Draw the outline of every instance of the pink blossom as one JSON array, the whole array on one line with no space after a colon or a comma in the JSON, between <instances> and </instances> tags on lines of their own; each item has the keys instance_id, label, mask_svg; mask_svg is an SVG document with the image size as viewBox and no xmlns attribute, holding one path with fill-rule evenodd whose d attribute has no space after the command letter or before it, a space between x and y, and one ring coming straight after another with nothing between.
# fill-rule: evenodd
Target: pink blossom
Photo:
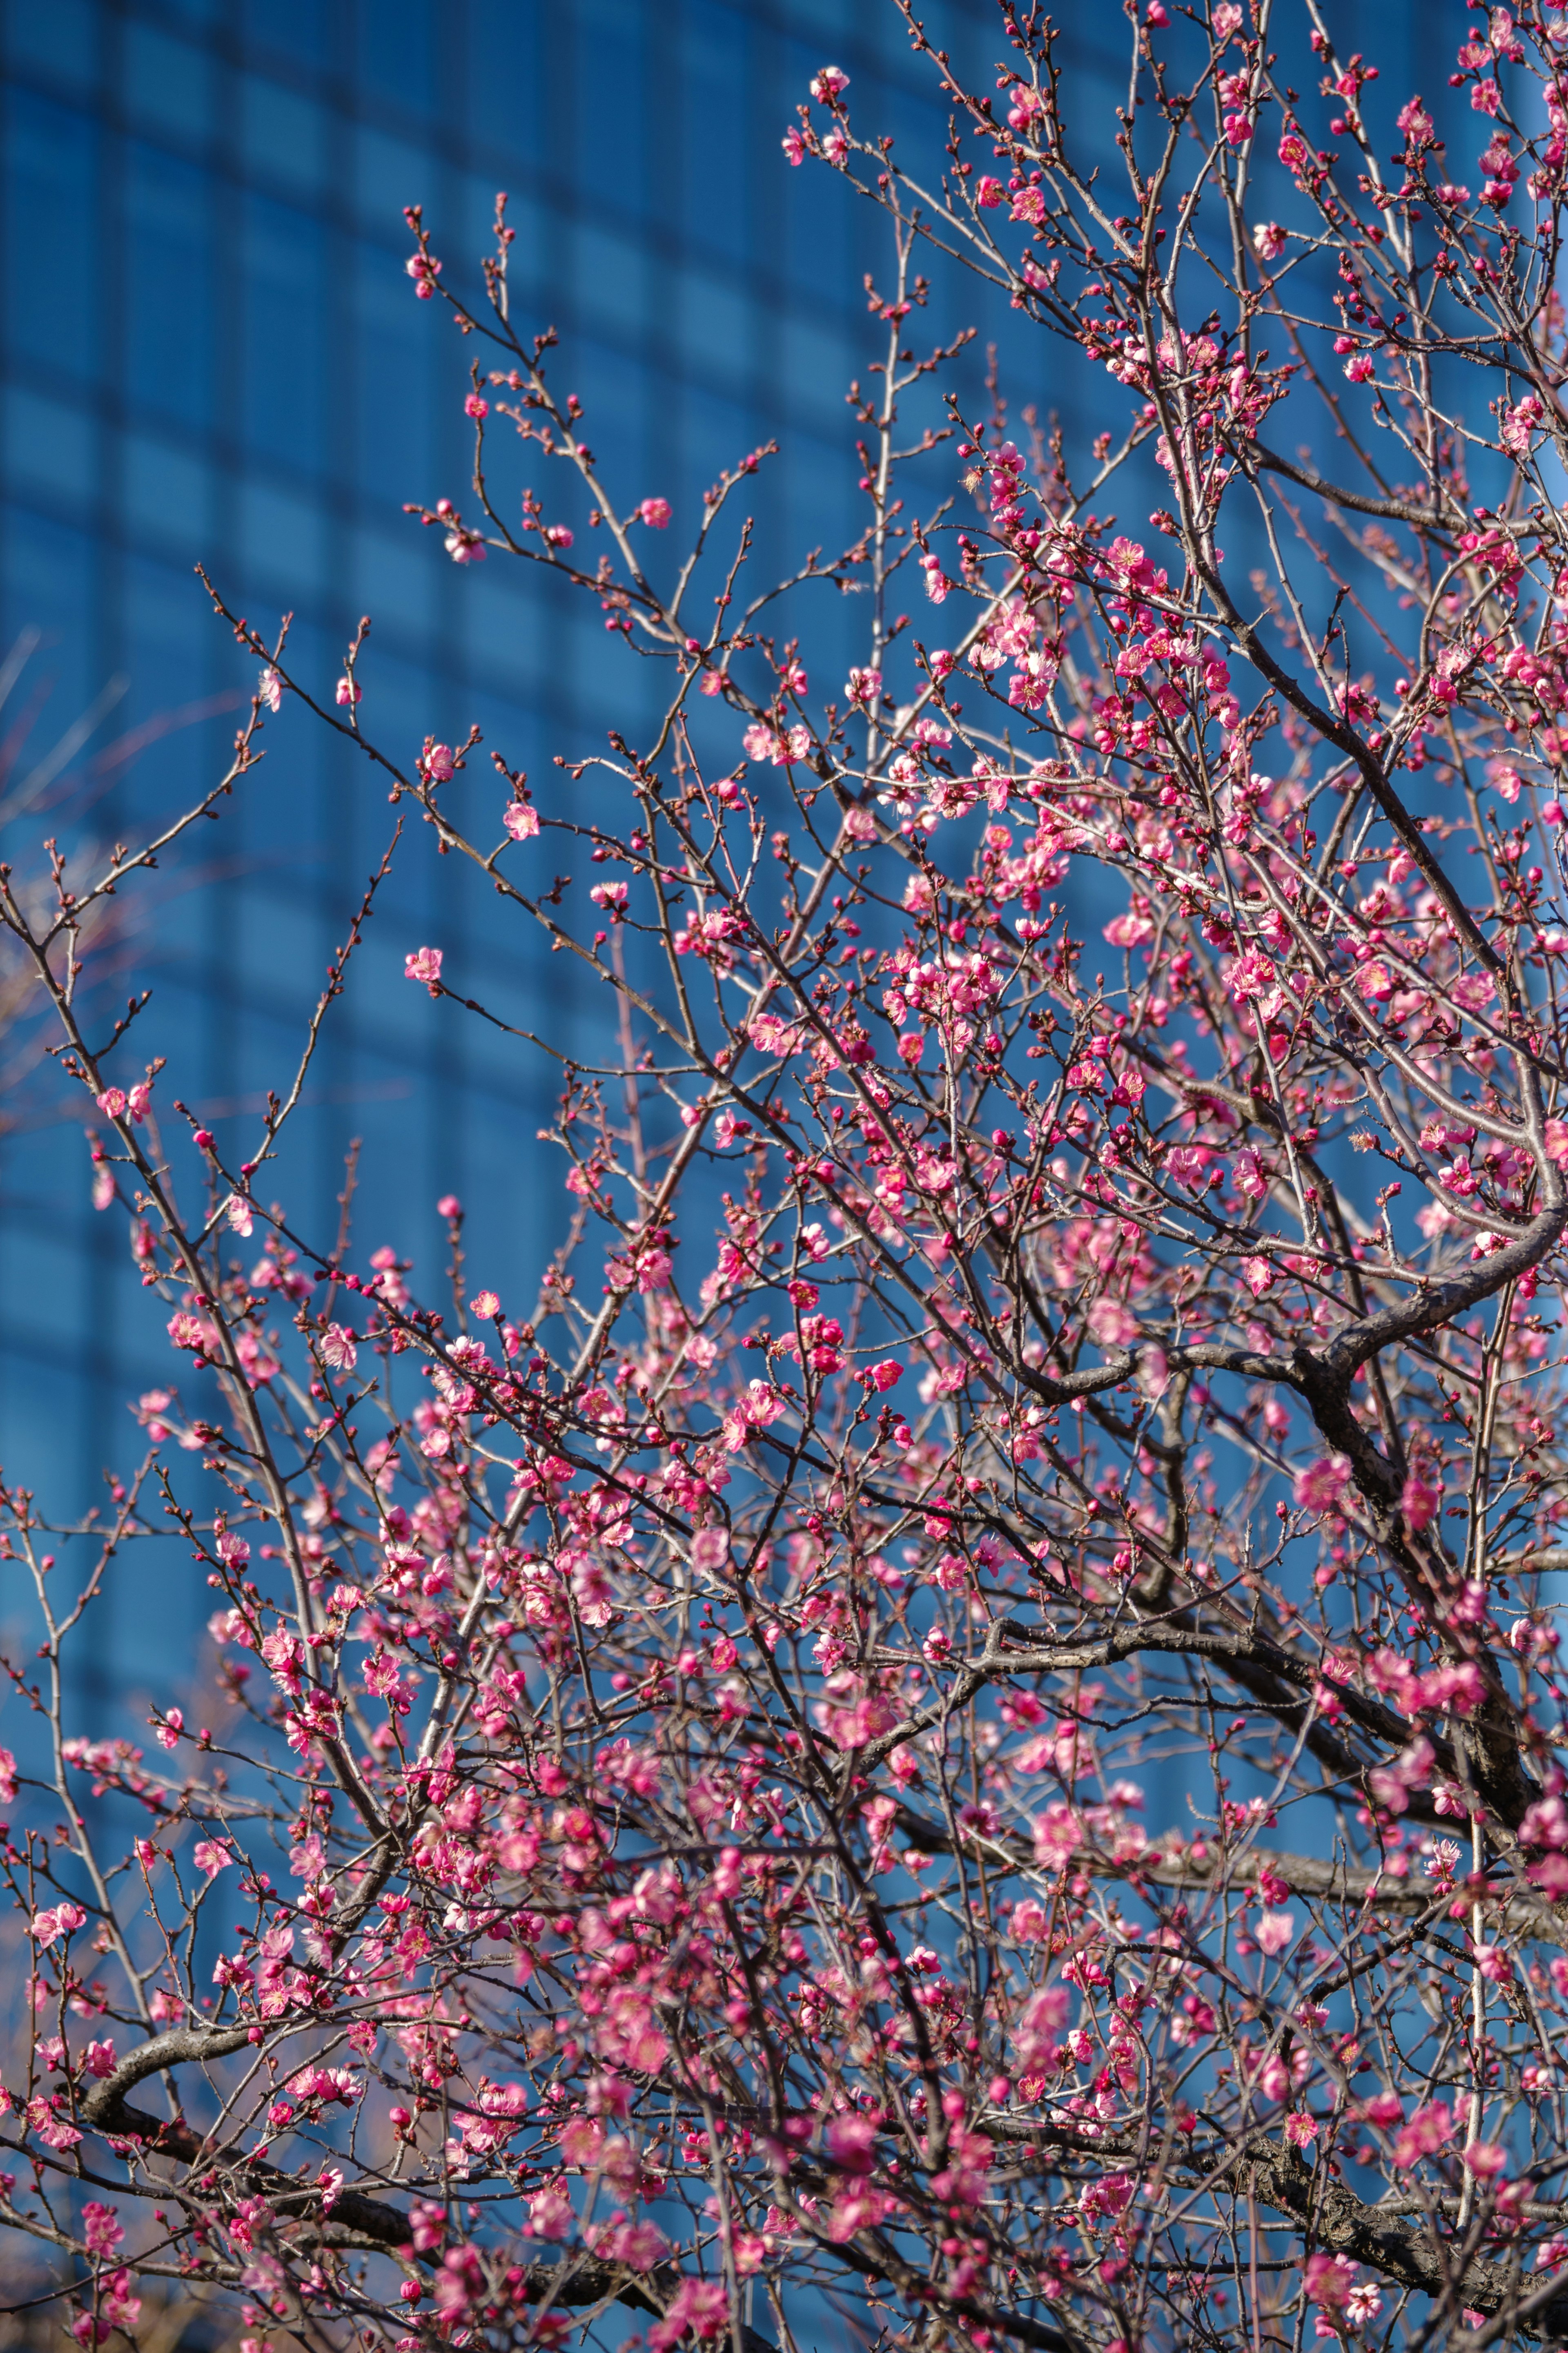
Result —
<instances>
[{"instance_id":1,"label":"pink blossom","mask_svg":"<svg viewBox=\"0 0 1568 2353\"><path fill-rule=\"evenodd\" d=\"M210 1881L236 1862L237 1856L225 1840L208 1839L197 1842L193 1851L193 1861Z\"/></svg>"},{"instance_id":2,"label":"pink blossom","mask_svg":"<svg viewBox=\"0 0 1568 2353\"><path fill-rule=\"evenodd\" d=\"M1139 1329L1137 1319L1124 1301L1106 1294L1091 1302L1088 1316L1089 1327L1093 1337L1102 1347L1124 1347L1137 1337Z\"/></svg>"},{"instance_id":3,"label":"pink blossom","mask_svg":"<svg viewBox=\"0 0 1568 2353\"><path fill-rule=\"evenodd\" d=\"M1303 2284L1306 2300L1331 2311L1343 2311L1355 2283L1356 2267L1347 2255L1315 2253L1307 2258Z\"/></svg>"},{"instance_id":4,"label":"pink blossom","mask_svg":"<svg viewBox=\"0 0 1568 2353\"><path fill-rule=\"evenodd\" d=\"M1194 1189L1201 1188L1206 1182L1207 1170L1213 1155L1209 1147L1203 1145L1175 1146L1166 1155L1165 1166L1175 1181Z\"/></svg>"},{"instance_id":5,"label":"pink blossom","mask_svg":"<svg viewBox=\"0 0 1568 2353\"><path fill-rule=\"evenodd\" d=\"M417 951L405 955L405 977L426 983L432 997L438 997L443 956L443 950L424 945Z\"/></svg>"},{"instance_id":6,"label":"pink blossom","mask_svg":"<svg viewBox=\"0 0 1568 2353\"><path fill-rule=\"evenodd\" d=\"M1411 1791L1426 1786L1434 1758L1431 1746L1423 1735L1418 1735L1389 1767L1375 1767L1368 1777L1372 1792L1380 1806L1390 1814L1400 1815L1407 1809Z\"/></svg>"},{"instance_id":7,"label":"pink blossom","mask_svg":"<svg viewBox=\"0 0 1568 2353\"><path fill-rule=\"evenodd\" d=\"M1351 1466L1348 1458L1335 1454L1320 1460L1298 1476L1295 1485L1295 1500L1299 1508L1312 1513L1327 1513L1338 1510L1349 1482Z\"/></svg>"},{"instance_id":8,"label":"pink blossom","mask_svg":"<svg viewBox=\"0 0 1568 2353\"><path fill-rule=\"evenodd\" d=\"M928 553L921 561L928 598L934 604L941 605L951 592L953 585L943 573L941 559L933 553Z\"/></svg>"},{"instance_id":9,"label":"pink blossom","mask_svg":"<svg viewBox=\"0 0 1568 2353\"><path fill-rule=\"evenodd\" d=\"M703 2280L683 2275L663 2318L647 2331L647 2344L658 2353L675 2345L688 2331L700 2343L723 2336L728 2327L728 2298L721 2280Z\"/></svg>"},{"instance_id":10,"label":"pink blossom","mask_svg":"<svg viewBox=\"0 0 1568 2353\"><path fill-rule=\"evenodd\" d=\"M743 746L749 757L757 760L767 759L772 765L779 765L804 759L810 748L811 738L808 728L799 725L783 731L753 723L744 733Z\"/></svg>"},{"instance_id":11,"label":"pink blossom","mask_svg":"<svg viewBox=\"0 0 1568 2353\"><path fill-rule=\"evenodd\" d=\"M560 2185L546 2185L529 2199L529 2232L533 2238L558 2242L566 2237L574 2226L575 2215L572 2201Z\"/></svg>"},{"instance_id":12,"label":"pink blossom","mask_svg":"<svg viewBox=\"0 0 1568 2353\"><path fill-rule=\"evenodd\" d=\"M38 1911L33 1915L30 1931L34 1940L47 1948L62 1938L68 1938L86 1922L87 1913L79 1905L68 1900L54 1907Z\"/></svg>"},{"instance_id":13,"label":"pink blossom","mask_svg":"<svg viewBox=\"0 0 1568 2353\"><path fill-rule=\"evenodd\" d=\"M1436 1515L1441 1502L1441 1489L1426 1481L1418 1471L1412 1471L1406 1479L1401 1496L1401 1509L1407 1525L1415 1533L1428 1526Z\"/></svg>"},{"instance_id":14,"label":"pink blossom","mask_svg":"<svg viewBox=\"0 0 1568 2353\"><path fill-rule=\"evenodd\" d=\"M507 807L503 814L503 823L506 830L513 839L521 841L538 836L540 828L538 812L531 803L514 798Z\"/></svg>"},{"instance_id":15,"label":"pink blossom","mask_svg":"<svg viewBox=\"0 0 1568 2353\"><path fill-rule=\"evenodd\" d=\"M647 526L661 530L668 527L673 511L668 499L655 496L643 499L638 507L637 512L642 522Z\"/></svg>"},{"instance_id":16,"label":"pink blossom","mask_svg":"<svg viewBox=\"0 0 1568 2353\"><path fill-rule=\"evenodd\" d=\"M868 2172L872 2168L878 2126L875 2118L862 2114L836 2116L829 2124L825 2137L828 2151L836 2164L846 2170L858 2173Z\"/></svg>"},{"instance_id":17,"label":"pink blossom","mask_svg":"<svg viewBox=\"0 0 1568 2353\"><path fill-rule=\"evenodd\" d=\"M261 1655L281 1688L289 1694L297 1694L300 1688L305 1652L300 1638L290 1629L280 1626L263 1637L260 1645Z\"/></svg>"},{"instance_id":18,"label":"pink blossom","mask_svg":"<svg viewBox=\"0 0 1568 2353\"><path fill-rule=\"evenodd\" d=\"M1253 1935L1260 1949L1272 1957L1284 1950L1293 1940L1296 1932L1294 1914L1283 1911L1263 1910L1254 1923Z\"/></svg>"},{"instance_id":19,"label":"pink blossom","mask_svg":"<svg viewBox=\"0 0 1568 2353\"><path fill-rule=\"evenodd\" d=\"M321 1352L323 1361L335 1371L353 1371L357 1360L357 1342L354 1335L340 1324L334 1323L329 1325L321 1342Z\"/></svg>"},{"instance_id":20,"label":"pink blossom","mask_svg":"<svg viewBox=\"0 0 1568 2353\"><path fill-rule=\"evenodd\" d=\"M127 2269L121 2268L112 2274L102 2294L100 2307L103 2318L110 2326L129 2333L136 2329L142 2307L141 2300L133 2292L132 2275Z\"/></svg>"},{"instance_id":21,"label":"pink blossom","mask_svg":"<svg viewBox=\"0 0 1568 2353\"><path fill-rule=\"evenodd\" d=\"M655 2223L645 2221L638 2223L624 2222L612 2232L605 2245L605 2251L612 2260L625 2264L633 2271L647 2273L668 2259L669 2253L668 2241Z\"/></svg>"},{"instance_id":22,"label":"pink blossom","mask_svg":"<svg viewBox=\"0 0 1568 2353\"><path fill-rule=\"evenodd\" d=\"M691 1559L694 1567L706 1574L713 1574L725 1569L731 1556L731 1540L729 1529L718 1525L697 1531L691 1541Z\"/></svg>"},{"instance_id":23,"label":"pink blossom","mask_svg":"<svg viewBox=\"0 0 1568 2353\"><path fill-rule=\"evenodd\" d=\"M125 2232L115 2209L100 2201L89 2200L82 2208L82 2221L85 2241L89 2253L100 2258L110 2256L124 2240Z\"/></svg>"},{"instance_id":24,"label":"pink blossom","mask_svg":"<svg viewBox=\"0 0 1568 2353\"><path fill-rule=\"evenodd\" d=\"M289 2089L298 2099L317 2102L337 2102L348 2106L356 2103L363 2092L363 2084L350 2070L312 2064L297 2073L289 2081Z\"/></svg>"},{"instance_id":25,"label":"pink blossom","mask_svg":"<svg viewBox=\"0 0 1568 2353\"><path fill-rule=\"evenodd\" d=\"M1510 408L1505 410L1501 420L1500 438L1505 448L1515 457L1523 458L1529 455L1535 433L1541 428L1545 414L1539 395L1530 393ZM1513 791L1504 797L1513 799L1518 797L1519 779L1512 776Z\"/></svg>"},{"instance_id":26,"label":"pink blossom","mask_svg":"<svg viewBox=\"0 0 1568 2353\"><path fill-rule=\"evenodd\" d=\"M40 2094L27 2102L25 2112L28 2127L50 2147L62 2153L79 2146L84 2136L59 2113L60 2095L57 2094L47 2098Z\"/></svg>"}]
</instances>

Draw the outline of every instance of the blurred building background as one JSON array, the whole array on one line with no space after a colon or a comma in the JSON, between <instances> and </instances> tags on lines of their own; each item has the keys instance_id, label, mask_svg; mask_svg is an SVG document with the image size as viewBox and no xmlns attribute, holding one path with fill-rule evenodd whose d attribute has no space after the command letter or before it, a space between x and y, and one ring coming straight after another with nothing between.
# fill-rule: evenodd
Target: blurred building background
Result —
<instances>
[{"instance_id":1,"label":"blurred building background","mask_svg":"<svg viewBox=\"0 0 1568 2353\"><path fill-rule=\"evenodd\" d=\"M497 188L510 192L519 315L560 329L559 372L589 405L595 445L624 505L657 490L675 501L671 552L722 466L772 437L784 455L752 485L764 565L851 535L856 470L843 387L876 351L859 281L886 258L877 219L819 170L790 171L779 140L812 69L835 58L868 114L931 146L942 122L893 7L847 0L11 0L4 19L4 311L0 356L0 650L40 633L0 719L41 754L94 702L112 704L70 765L67 835L132 839L217 770L254 674L207 607L195 563L261 628L293 612L292 659L329 682L360 613L375 618L363 671L368 728L408 754L428 731L458 741L474 718L515 765L604 747L608 725L637 726L643 680L604 634L599 612L511 564L458 570L401 507L468 488L467 353L436 308L413 300L402 206L422 202L450 275L476 290ZM571 1002L573 974L416 834L316 1067L279 1189L312 1232L332 1217L349 1137L365 1138L356 1230L363 1251L389 1240L435 1274L443 1250L435 1198L458 1192L486 1279L524 1289L555 1221L561 1179L534 1140L554 1096L551 1074L403 982L405 950L439 940L454 986L550 995L556 1024L596 1017ZM392 815L366 769L288 712L268 731L266 768L146 891L127 894L119 976L155 990L130 1071L156 1050L171 1057L163 1086L236 1136L297 1055L302 1022ZM159 1315L134 1279L121 1216L92 1213L81 1108L35 1072L0 1145L0 1463L69 1513L139 1439L125 1400L170 1376ZM142 1672L201 1597L165 1558L152 1613L120 1603L100 1630L120 1675ZM15 859L56 820L43 806L5 845ZM991 9L975 2L954 24L994 37ZM138 731L181 723L130 758Z\"/></svg>"},{"instance_id":2,"label":"blurred building background","mask_svg":"<svg viewBox=\"0 0 1568 2353\"><path fill-rule=\"evenodd\" d=\"M671 554L722 465L774 436L784 453L753 484L763 575L858 528L847 385L878 349L860 281L888 253L879 217L821 169L789 170L779 140L813 69L832 58L850 73L856 115L936 163L944 118L891 0L9 0L4 16L0 450L0 652L31 629L40 637L0 719L43 750L106 691L119 698L71 765L76 830L127 839L215 774L236 723L222 702L254 683L193 575L198 560L258 627L294 613L293 659L329 684L360 613L375 617L363 672L369 730L408 754L428 732L457 742L470 723L534 773L638 723L639 668L606 642L597 611L511 564L458 570L401 506L467 490L466 352L437 308L411 298L403 205L422 202L449 275L475 290L497 188L510 191L519 316L560 329L557 381L579 390L622 506L656 491L675 501ZM432 1275L443 1251L435 1198L454 1190L468 1204L474 1267L502 1289L528 1287L562 1196L534 1138L554 1096L549 1072L402 981L405 951L438 941L454 987L550 996L556 1026L596 1017L570 999L574 979L424 836L410 841L316 1068L282 1183L300 1222L323 1231L353 1134L365 1138L357 1247L391 1240ZM164 1085L216 1124L244 1120L291 1070L304 1016L390 825L384 792L312 725L287 718L268 731L266 768L128 910L122 978L154 987L142 1050L170 1055ZM78 1510L101 1463L132 1451L127 1398L169 1376L159 1315L134 1281L121 1217L92 1214L81 1114L34 1080L0 1144L0 1461L59 1511ZM199 1599L177 1562L153 1577L155 1605L104 1621L118 1676L136 1676ZM1084 97L1100 96L1108 144L1125 83L1123 17L1070 29ZM1005 45L992 0L948 0L924 14L960 61L983 73ZM1386 79L1408 69L1406 8L1375 11ZM1038 341L1014 396L1059 404ZM928 314L933 337L978 312L978 289ZM130 758L137 730L181 723Z\"/></svg>"}]
</instances>

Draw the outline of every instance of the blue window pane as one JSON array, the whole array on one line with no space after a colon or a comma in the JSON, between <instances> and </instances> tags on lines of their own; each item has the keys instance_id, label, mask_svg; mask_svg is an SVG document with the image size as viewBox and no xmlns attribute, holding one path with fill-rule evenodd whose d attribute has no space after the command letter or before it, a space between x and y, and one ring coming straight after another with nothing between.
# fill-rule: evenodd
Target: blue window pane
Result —
<instances>
[{"instance_id":1,"label":"blue window pane","mask_svg":"<svg viewBox=\"0 0 1568 2353\"><path fill-rule=\"evenodd\" d=\"M126 513L136 536L179 553L191 564L212 558L212 470L207 461L186 448L140 433L127 436L122 459Z\"/></svg>"},{"instance_id":2,"label":"blue window pane","mask_svg":"<svg viewBox=\"0 0 1568 2353\"><path fill-rule=\"evenodd\" d=\"M437 178L430 156L424 149L368 127L361 127L355 143L355 202L363 227L370 233L404 242L408 234L403 216L405 206L425 206L429 227L438 231L439 226L430 207Z\"/></svg>"},{"instance_id":3,"label":"blue window pane","mask_svg":"<svg viewBox=\"0 0 1568 2353\"><path fill-rule=\"evenodd\" d=\"M68 725L96 691L81 625L82 616L90 609L99 546L86 533L8 505L4 517L4 610L0 641L8 649L20 630L30 626L44 631L44 639L29 676L29 691L35 691L40 679L52 684L53 699L47 707L58 728Z\"/></svg>"},{"instance_id":4,"label":"blue window pane","mask_svg":"<svg viewBox=\"0 0 1568 2353\"><path fill-rule=\"evenodd\" d=\"M5 296L7 338L13 349L83 378L98 373L99 138L96 126L77 113L15 90L6 109L5 158L7 254Z\"/></svg>"},{"instance_id":5,"label":"blue window pane","mask_svg":"<svg viewBox=\"0 0 1568 2353\"><path fill-rule=\"evenodd\" d=\"M124 58L124 92L127 113L138 129L171 136L186 144L205 142L211 132L214 62L202 49L148 26L132 25L126 27Z\"/></svg>"},{"instance_id":6,"label":"blue window pane","mask_svg":"<svg viewBox=\"0 0 1568 2353\"><path fill-rule=\"evenodd\" d=\"M356 254L355 302L357 357L353 447L357 483L378 506L405 499L430 501L452 487L434 478L431 387L433 369L447 363L448 397L456 415L463 391L448 349L440 347L442 323L433 306L418 302L398 260L372 246L360 246Z\"/></svg>"},{"instance_id":7,"label":"blue window pane","mask_svg":"<svg viewBox=\"0 0 1568 2353\"><path fill-rule=\"evenodd\" d=\"M96 78L99 59L100 13L85 0L50 0L47 5L37 5L37 0L10 0L5 15L5 41L7 62L14 69L38 69L52 80L85 90Z\"/></svg>"},{"instance_id":8,"label":"blue window pane","mask_svg":"<svg viewBox=\"0 0 1568 2353\"><path fill-rule=\"evenodd\" d=\"M646 329L648 263L646 243L632 235L584 223L576 232L572 281L580 324L621 342L642 335Z\"/></svg>"},{"instance_id":9,"label":"blue window pane","mask_svg":"<svg viewBox=\"0 0 1568 2353\"><path fill-rule=\"evenodd\" d=\"M323 226L304 213L254 196L247 204L244 239L243 418L247 446L297 470L317 471L322 462L324 417L322 328Z\"/></svg>"},{"instance_id":10,"label":"blue window pane","mask_svg":"<svg viewBox=\"0 0 1568 2353\"><path fill-rule=\"evenodd\" d=\"M684 177L682 225L689 235L739 258L744 252L748 235L747 176L750 140L744 99L752 70L750 29L742 18L711 0L698 0L685 24L685 105L701 125L701 136L683 142L680 159Z\"/></svg>"},{"instance_id":11,"label":"blue window pane","mask_svg":"<svg viewBox=\"0 0 1568 2353\"><path fill-rule=\"evenodd\" d=\"M211 182L197 168L140 144L128 156L125 199L127 215L126 309L130 388L137 404L191 427L205 426L211 416L213 378L213 209Z\"/></svg>"},{"instance_id":12,"label":"blue window pane","mask_svg":"<svg viewBox=\"0 0 1568 2353\"><path fill-rule=\"evenodd\" d=\"M543 11L517 5L517 0L470 0L467 49L468 122L472 137L517 154L538 154L539 121L546 95Z\"/></svg>"},{"instance_id":13,"label":"blue window pane","mask_svg":"<svg viewBox=\"0 0 1568 2353\"><path fill-rule=\"evenodd\" d=\"M647 61L644 44L656 16L639 0L596 0L594 8L572 11L575 51L571 86L576 107L574 157L578 185L635 214L647 203ZM615 159L608 174L603 168L605 158Z\"/></svg>"},{"instance_id":14,"label":"blue window pane","mask_svg":"<svg viewBox=\"0 0 1568 2353\"><path fill-rule=\"evenodd\" d=\"M5 392L4 461L8 480L38 493L53 507L81 508L94 496L97 480L95 421L82 410L59 398L44 396L13 385Z\"/></svg>"},{"instance_id":15,"label":"blue window pane","mask_svg":"<svg viewBox=\"0 0 1568 2353\"><path fill-rule=\"evenodd\" d=\"M500 576L468 584L467 634L469 652L494 681L523 695L542 685L546 640L538 597L517 565L497 565L492 567ZM490 830L495 833L500 810L491 812Z\"/></svg>"},{"instance_id":16,"label":"blue window pane","mask_svg":"<svg viewBox=\"0 0 1568 2353\"><path fill-rule=\"evenodd\" d=\"M320 594L326 576L325 521L318 500L295 495L272 485L247 483L241 487L239 501L241 536L246 578L263 593L274 594L285 606Z\"/></svg>"},{"instance_id":17,"label":"blue window pane","mask_svg":"<svg viewBox=\"0 0 1568 2353\"><path fill-rule=\"evenodd\" d=\"M366 657L362 675L368 684L378 668L378 659L390 642L423 643L432 624L437 577L434 555L425 535L415 525L404 538L382 532L360 531L353 543L349 596L356 614L369 614L374 625L370 653Z\"/></svg>"},{"instance_id":18,"label":"blue window pane","mask_svg":"<svg viewBox=\"0 0 1568 2353\"><path fill-rule=\"evenodd\" d=\"M132 685L106 734L136 742L139 733L150 739L146 752L116 767L117 805L129 822L146 822L174 806L193 801L201 788L226 766L237 714L233 709L184 723L181 716L201 708L219 682L218 670L228 666L229 645L186 561L166 564L133 559L127 565L123 666ZM226 835L231 828L227 807L221 821Z\"/></svg>"},{"instance_id":19,"label":"blue window pane","mask_svg":"<svg viewBox=\"0 0 1568 2353\"><path fill-rule=\"evenodd\" d=\"M357 76L363 88L410 111L427 113L435 102L436 58L432 40L436 6L426 0L376 0L375 6L359 11L360 37L357 56Z\"/></svg>"},{"instance_id":20,"label":"blue window pane","mask_svg":"<svg viewBox=\"0 0 1568 2353\"><path fill-rule=\"evenodd\" d=\"M330 61L330 22L334 11L331 0L246 0L244 17L247 43L299 60L323 65Z\"/></svg>"},{"instance_id":21,"label":"blue window pane","mask_svg":"<svg viewBox=\"0 0 1568 2353\"><path fill-rule=\"evenodd\" d=\"M278 182L300 197L313 195L320 189L324 173L327 142L327 118L316 101L254 76L246 78L240 89L241 148L247 170L264 183Z\"/></svg>"}]
</instances>

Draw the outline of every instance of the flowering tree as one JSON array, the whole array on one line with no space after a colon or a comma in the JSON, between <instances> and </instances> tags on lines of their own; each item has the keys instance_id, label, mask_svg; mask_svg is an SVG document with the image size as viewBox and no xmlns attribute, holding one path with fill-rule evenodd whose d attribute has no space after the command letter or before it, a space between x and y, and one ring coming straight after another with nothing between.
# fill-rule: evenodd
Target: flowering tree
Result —
<instances>
[{"instance_id":1,"label":"flowering tree","mask_svg":"<svg viewBox=\"0 0 1568 2353\"><path fill-rule=\"evenodd\" d=\"M31 1577L43 1663L22 1665L6 1877L31 1950L26 2032L8 2074L4 2222L59 2250L82 2343L136 2327L139 2278L230 2287L258 2345L559 2344L611 2326L650 2345L1299 2346L1304 2337L1481 2347L1554 2333L1568 2298L1568 1810L1551 1578L1568 1560L1557 1311L1568 1215L1562 770L1568 760L1565 332L1554 281L1568 200L1568 56L1562 20L1495 10L1458 51L1452 152L1419 95L1379 95L1316 7L1149 5L1133 23L1115 171L1080 133L1047 23L1005 7L999 95L969 90L907 19L952 109L947 156L921 177L852 119L843 73L823 70L784 149L853 182L889 216L877 369L857 394L865 530L785 587L858 593L859 660L818 701L733 519L757 452L711 491L678 569L651 560L667 501L626 503L509 301L504 201L480 298L458 292L415 213L414 291L452 316L472 357L473 498L425 512L452 557L542 564L667 683L658 727L579 766L557 802L479 746L378 744L354 647L326 691L217 601L264 672L227 779L238 791L286 696L350 738L384 786L608 992L603 1061L566 1068L557 1127L572 1222L531 1303L468 1271L450 1199L451 1297L435 1308L393 1253L301 1232L272 1195L282 1131L380 881L354 914L295 1079L233 1155L78 1015L71 941L108 878L35 922L6 881L0 912L50 992L181 1370L141 1406L150 1451L99 1535L61 1552L18 1488L5 1497L9 1557ZM61 1656L105 1581L163 1518L206 1566L220 1665L207 1725L162 1704L152 1754L62 1716ZM927 253L965 265L1100 383L1094 443L941 394L949 343L921 337ZM1163 501L1139 536L1110 517L1154 463ZM409 948L408 978L447 1000L440 944ZM497 487L510 451L542 462L520 505Z\"/></svg>"}]
</instances>

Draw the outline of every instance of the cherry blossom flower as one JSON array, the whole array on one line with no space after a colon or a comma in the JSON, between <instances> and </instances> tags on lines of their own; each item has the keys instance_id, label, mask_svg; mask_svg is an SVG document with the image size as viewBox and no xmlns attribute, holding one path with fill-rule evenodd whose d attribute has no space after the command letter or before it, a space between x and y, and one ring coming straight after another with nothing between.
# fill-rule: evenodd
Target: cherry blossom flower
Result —
<instances>
[{"instance_id":1,"label":"cherry blossom flower","mask_svg":"<svg viewBox=\"0 0 1568 2353\"><path fill-rule=\"evenodd\" d=\"M89 2253L100 2258L110 2256L123 2242L126 2234L115 2209L100 2200L87 2200L82 2210L85 2240Z\"/></svg>"},{"instance_id":2,"label":"cherry blossom flower","mask_svg":"<svg viewBox=\"0 0 1568 2353\"><path fill-rule=\"evenodd\" d=\"M35 1942L47 1948L63 1938L68 1938L86 1923L87 1914L80 1906L68 1900L54 1907L41 1909L33 1915L30 1932Z\"/></svg>"}]
</instances>

